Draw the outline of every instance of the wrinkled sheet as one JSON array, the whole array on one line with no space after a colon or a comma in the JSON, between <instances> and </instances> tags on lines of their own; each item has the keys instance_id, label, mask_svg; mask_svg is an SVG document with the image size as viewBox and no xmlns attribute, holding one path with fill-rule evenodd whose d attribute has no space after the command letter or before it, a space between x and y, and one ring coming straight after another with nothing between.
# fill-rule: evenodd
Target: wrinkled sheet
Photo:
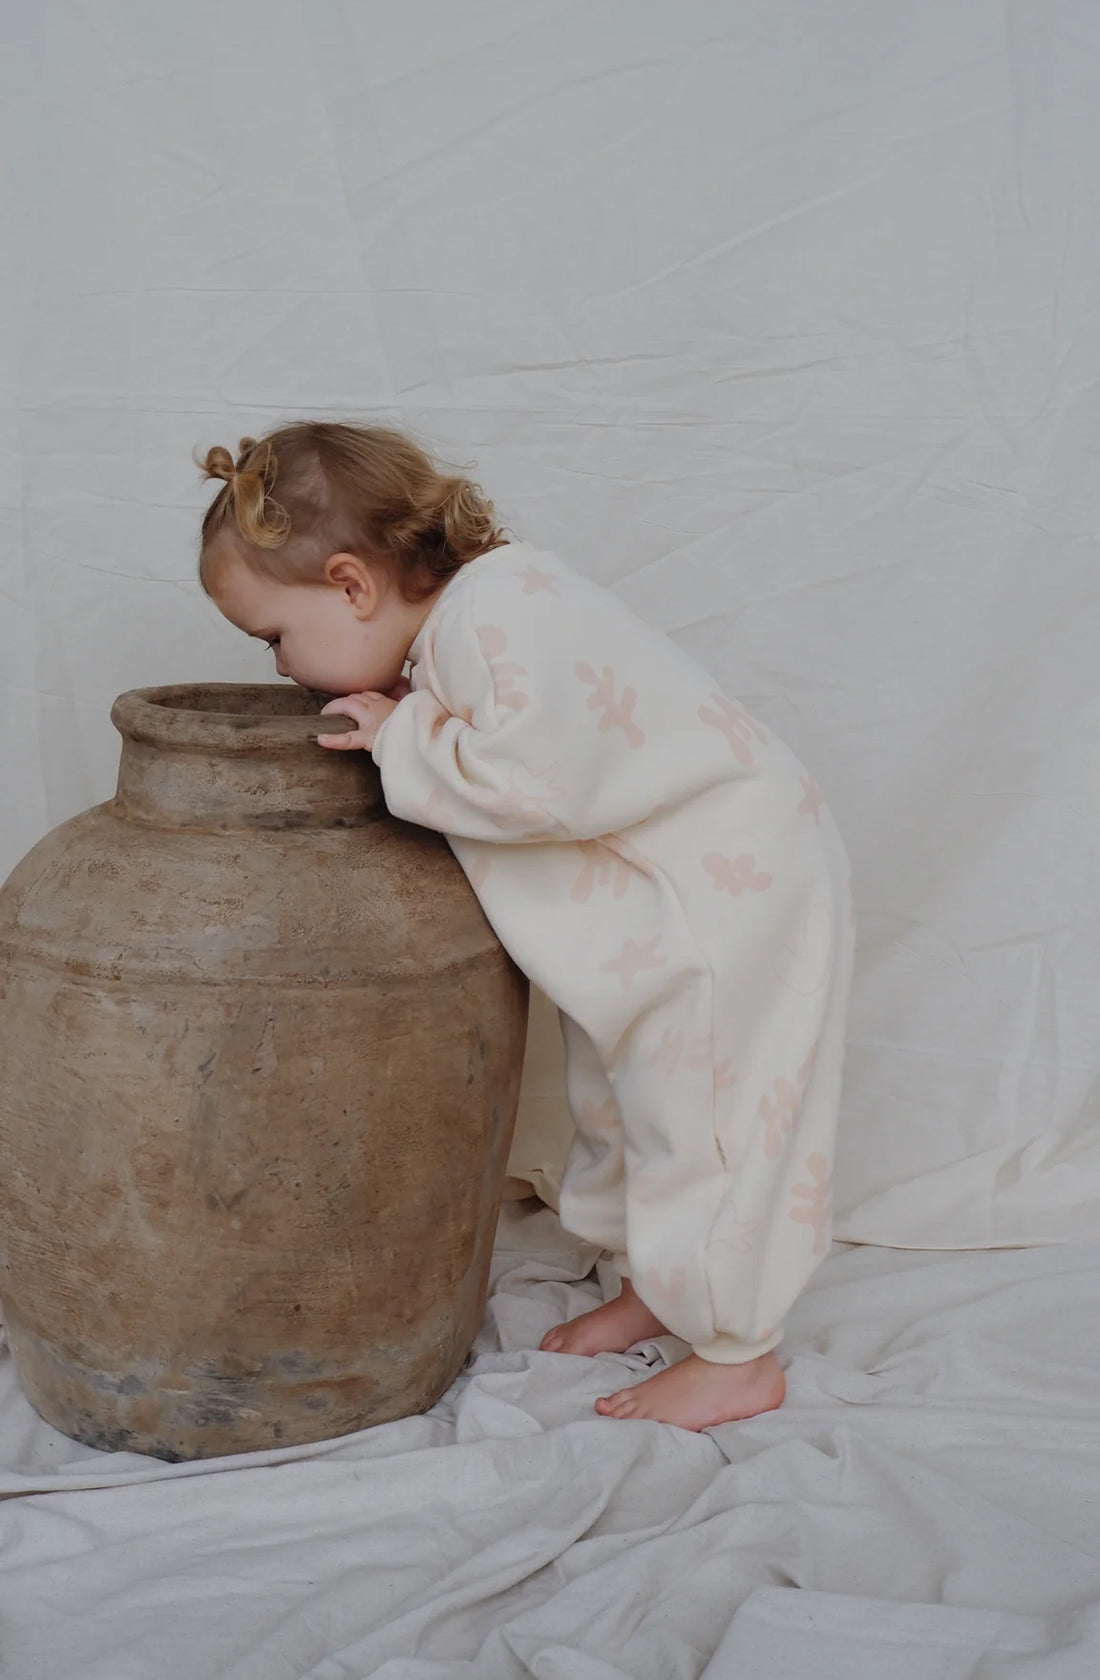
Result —
<instances>
[{"instance_id":1,"label":"wrinkled sheet","mask_svg":"<svg viewBox=\"0 0 1100 1680\"><path fill-rule=\"evenodd\" d=\"M36 1418L0 1365L0 1556L1 1673L23 1680L648 1680L1095 1680L1100 1656L1100 1251L1088 1245L938 1255L838 1246L797 1308L784 1349L789 1397L779 1412L696 1436L667 1426L599 1419L594 1398L684 1350L669 1338L595 1361L531 1351L550 1324L599 1300L593 1252L565 1237L552 1212L532 1200L504 1210L488 1316L471 1363L433 1412L318 1446L177 1466L77 1447Z\"/></svg>"}]
</instances>

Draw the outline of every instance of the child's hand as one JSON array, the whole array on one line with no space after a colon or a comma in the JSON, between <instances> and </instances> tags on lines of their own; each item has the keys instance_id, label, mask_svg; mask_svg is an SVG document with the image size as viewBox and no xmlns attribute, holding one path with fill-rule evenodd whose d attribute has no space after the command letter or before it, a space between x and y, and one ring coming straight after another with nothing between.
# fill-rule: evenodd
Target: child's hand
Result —
<instances>
[{"instance_id":1,"label":"child's hand","mask_svg":"<svg viewBox=\"0 0 1100 1680\"><path fill-rule=\"evenodd\" d=\"M375 692L365 692L329 702L322 710L322 715L333 713L343 714L353 719L358 727L353 731L336 735L320 735L316 738L321 746L338 750L362 749L371 750L381 726L395 708L401 695L395 697Z\"/></svg>"}]
</instances>

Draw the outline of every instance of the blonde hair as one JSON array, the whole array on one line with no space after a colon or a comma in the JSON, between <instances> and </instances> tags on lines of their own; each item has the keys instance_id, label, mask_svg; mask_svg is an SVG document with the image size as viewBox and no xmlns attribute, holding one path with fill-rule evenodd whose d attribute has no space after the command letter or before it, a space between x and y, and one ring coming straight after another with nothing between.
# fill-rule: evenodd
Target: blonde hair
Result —
<instances>
[{"instance_id":1,"label":"blonde hair","mask_svg":"<svg viewBox=\"0 0 1100 1680\"><path fill-rule=\"evenodd\" d=\"M256 572L284 583L322 582L327 558L344 551L387 565L407 600L425 599L475 556L507 541L481 488L465 477L445 475L413 440L393 428L307 420L278 428L260 439L242 438L237 459L217 445L195 461L207 478L225 481L202 520L199 578L208 595L215 585L218 563L210 557L213 540L229 534L241 558Z\"/></svg>"}]
</instances>

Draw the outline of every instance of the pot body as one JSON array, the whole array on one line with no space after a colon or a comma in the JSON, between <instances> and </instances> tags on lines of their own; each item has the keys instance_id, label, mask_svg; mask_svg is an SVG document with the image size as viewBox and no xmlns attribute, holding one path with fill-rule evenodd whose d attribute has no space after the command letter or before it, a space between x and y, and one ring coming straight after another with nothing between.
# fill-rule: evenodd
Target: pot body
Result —
<instances>
[{"instance_id":1,"label":"pot body","mask_svg":"<svg viewBox=\"0 0 1100 1680\"><path fill-rule=\"evenodd\" d=\"M181 1460L322 1439L429 1408L459 1372L482 1319L494 1232L522 1069L527 993L442 837L390 818L370 756L318 748L316 702L294 688L235 685L136 691L115 703L123 747L117 798L54 829L17 867L0 894L0 1297L16 1369L29 1400L52 1425L90 1445Z\"/></svg>"}]
</instances>

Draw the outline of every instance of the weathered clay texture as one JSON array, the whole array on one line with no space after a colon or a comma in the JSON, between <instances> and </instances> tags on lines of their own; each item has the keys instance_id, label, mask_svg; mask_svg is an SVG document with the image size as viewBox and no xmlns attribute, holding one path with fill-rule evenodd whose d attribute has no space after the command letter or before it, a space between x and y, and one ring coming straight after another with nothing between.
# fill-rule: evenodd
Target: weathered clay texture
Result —
<instances>
[{"instance_id":1,"label":"weathered clay texture","mask_svg":"<svg viewBox=\"0 0 1100 1680\"><path fill-rule=\"evenodd\" d=\"M369 755L329 753L317 746L316 700L290 687L211 686L138 691L122 696L111 714L124 739L117 798L53 830L17 868L0 894L0 1290L16 1370L32 1404L54 1426L91 1445L185 1459L320 1439L428 1408L458 1373L479 1326L522 1065L527 994L442 838L390 818Z\"/></svg>"}]
</instances>

